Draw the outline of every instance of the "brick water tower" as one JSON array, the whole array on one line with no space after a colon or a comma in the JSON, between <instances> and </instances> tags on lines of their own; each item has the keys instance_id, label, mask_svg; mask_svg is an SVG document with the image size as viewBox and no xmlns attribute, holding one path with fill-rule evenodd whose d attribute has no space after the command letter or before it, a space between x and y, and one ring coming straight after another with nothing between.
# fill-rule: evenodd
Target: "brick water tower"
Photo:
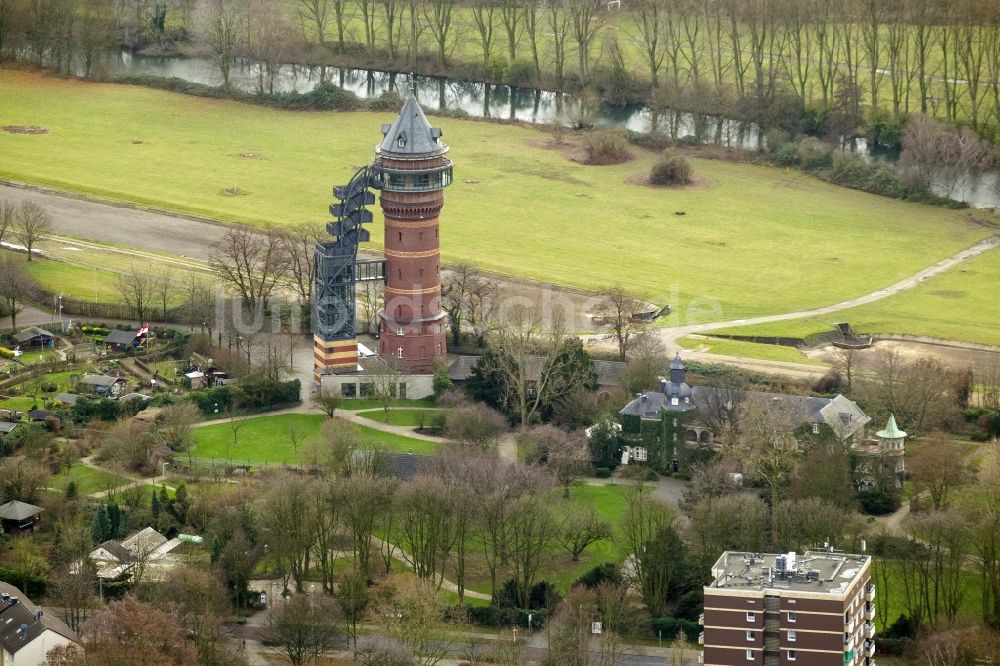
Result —
<instances>
[{"instance_id":1,"label":"brick water tower","mask_svg":"<svg viewBox=\"0 0 1000 666\"><path fill-rule=\"evenodd\" d=\"M446 333L445 316L441 308L441 280L439 230L439 215L444 204L443 189L451 183L453 162L446 157L449 148L441 141L442 131L430 125L412 92L394 123L382 126L383 140L376 150L377 156L372 166L379 179L380 200L385 222L384 238L385 276L384 308L380 315L379 356L394 360L403 372L415 374L432 373L438 364L446 358Z\"/></svg>"}]
</instances>

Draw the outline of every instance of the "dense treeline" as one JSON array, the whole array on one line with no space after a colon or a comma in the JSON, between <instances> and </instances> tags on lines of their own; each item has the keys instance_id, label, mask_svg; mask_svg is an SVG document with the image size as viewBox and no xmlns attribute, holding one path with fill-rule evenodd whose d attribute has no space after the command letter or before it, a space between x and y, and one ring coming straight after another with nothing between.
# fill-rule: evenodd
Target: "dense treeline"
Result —
<instances>
[{"instance_id":1,"label":"dense treeline","mask_svg":"<svg viewBox=\"0 0 1000 666\"><path fill-rule=\"evenodd\" d=\"M874 126L915 111L953 123L965 123L990 138L1000 125L1000 11L995 4L966 0L947 2L940 0L643 0L623 2L619 12L593 0L467 0L302 0L280 3L251 0L213 0L208 3L93 0L1 0L0 5L0 52L64 71L93 72L100 50L114 43L134 48L192 41L212 53L227 88L234 59L243 56L259 61L258 90L273 90L278 65L289 61L361 65L568 90L594 88L609 102L647 100L677 108L739 116L770 125L797 123L802 130L816 130L839 114L848 126L832 120L840 134L852 134L865 114Z\"/></svg>"}]
</instances>

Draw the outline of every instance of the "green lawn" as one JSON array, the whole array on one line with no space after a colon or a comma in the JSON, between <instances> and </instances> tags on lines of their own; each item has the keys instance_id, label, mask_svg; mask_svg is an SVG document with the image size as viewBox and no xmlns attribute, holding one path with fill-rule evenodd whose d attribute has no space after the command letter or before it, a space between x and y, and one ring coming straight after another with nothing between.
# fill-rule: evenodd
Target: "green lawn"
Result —
<instances>
[{"instance_id":1,"label":"green lawn","mask_svg":"<svg viewBox=\"0 0 1000 666\"><path fill-rule=\"evenodd\" d=\"M76 463L70 468L69 472L62 471L51 476L48 483L50 487L60 489L63 493L71 481L75 482L80 496L111 489L128 482L127 478L113 473Z\"/></svg>"},{"instance_id":2,"label":"green lawn","mask_svg":"<svg viewBox=\"0 0 1000 666\"><path fill-rule=\"evenodd\" d=\"M431 409L416 409L394 408L389 411L389 424L399 426L416 426L420 425L420 418L426 426L430 426L435 415L439 414L445 410ZM384 423L384 411L380 409L379 410L365 411L357 412L357 415L380 423Z\"/></svg>"},{"instance_id":3,"label":"green lawn","mask_svg":"<svg viewBox=\"0 0 1000 666\"><path fill-rule=\"evenodd\" d=\"M62 294L67 298L107 303L117 303L121 300L119 294L115 288L114 273L100 269L84 267L58 261L38 259L29 262L24 262L29 274L47 290L56 294Z\"/></svg>"},{"instance_id":4,"label":"green lawn","mask_svg":"<svg viewBox=\"0 0 1000 666\"><path fill-rule=\"evenodd\" d=\"M707 337L688 337L678 339L679 344L685 348L717 354L738 357L807 364L821 366L826 365L804 355L796 349L788 346L746 342Z\"/></svg>"},{"instance_id":5,"label":"green lawn","mask_svg":"<svg viewBox=\"0 0 1000 666\"><path fill-rule=\"evenodd\" d=\"M445 262L467 262L504 273L592 289L618 281L658 302L670 302L675 322L729 319L829 304L886 286L986 236L990 231L969 221L966 213L900 202L826 184L795 171L695 159L692 167L704 186L665 190L631 184L629 180L648 172L657 155L641 151L635 162L607 167L582 166L537 145L548 137L535 129L440 118L457 170L442 216L441 243ZM17 71L0 71L0 116L9 124L41 125L51 131L43 136L0 133L0 176L227 220L259 224L321 218L329 203L329 186L346 182L356 166L370 161L381 124L392 120L392 113L287 112L237 103L196 98L137 87L88 83ZM221 196L220 191L237 184L246 196ZM381 244L382 225L372 225L373 246ZM775 261L775 241L784 247L783 260Z\"/></svg>"},{"instance_id":6,"label":"green lawn","mask_svg":"<svg viewBox=\"0 0 1000 666\"><path fill-rule=\"evenodd\" d=\"M856 331L866 333L902 333L1000 346L1000 300L997 295L1000 284L1000 250L994 249L927 281L912 289L877 302L825 316L779 323L724 329L725 334L802 337L831 330L837 322L849 322Z\"/></svg>"},{"instance_id":7,"label":"green lawn","mask_svg":"<svg viewBox=\"0 0 1000 666\"><path fill-rule=\"evenodd\" d=\"M382 410L382 404L376 400L359 398L360 399L344 399L341 404L341 409L346 411L377 410ZM392 400L389 406L393 409L402 408L434 408L434 402L429 399L413 400L415 399L408 399L404 400Z\"/></svg>"},{"instance_id":8,"label":"green lawn","mask_svg":"<svg viewBox=\"0 0 1000 666\"><path fill-rule=\"evenodd\" d=\"M558 515L569 507L583 509L590 505L594 506L599 516L612 525L614 538L592 545L582 554L579 562L574 563L565 551L554 551L556 556L553 569L550 573L555 584L562 590L568 590L570 585L584 573L605 562L622 562L627 555L625 544L621 534L621 524L628 498L633 490L632 485L619 484L596 485L576 485L571 490L571 498L568 503L561 495L561 490L552 501L552 506Z\"/></svg>"},{"instance_id":9,"label":"green lawn","mask_svg":"<svg viewBox=\"0 0 1000 666\"><path fill-rule=\"evenodd\" d=\"M236 446L232 445L233 431L229 423L216 423L195 429L193 456L202 459L231 460L235 462L285 464L303 463L311 459L310 445L321 437L321 426L326 416L314 414L281 414L270 416L262 416L245 420L238 432ZM355 427L364 440L381 446L390 451L428 455L436 453L437 445L433 442L411 438L358 425ZM303 438L295 449L288 433L293 424L301 431Z\"/></svg>"}]
</instances>

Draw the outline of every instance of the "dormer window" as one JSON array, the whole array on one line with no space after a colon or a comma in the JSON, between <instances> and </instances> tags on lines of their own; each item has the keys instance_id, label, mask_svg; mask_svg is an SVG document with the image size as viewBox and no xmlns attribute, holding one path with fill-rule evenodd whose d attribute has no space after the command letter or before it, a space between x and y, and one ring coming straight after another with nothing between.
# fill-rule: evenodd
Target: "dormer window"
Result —
<instances>
[{"instance_id":1,"label":"dormer window","mask_svg":"<svg viewBox=\"0 0 1000 666\"><path fill-rule=\"evenodd\" d=\"M397 144L399 148L405 148L407 139L405 132L401 132L397 138Z\"/></svg>"}]
</instances>

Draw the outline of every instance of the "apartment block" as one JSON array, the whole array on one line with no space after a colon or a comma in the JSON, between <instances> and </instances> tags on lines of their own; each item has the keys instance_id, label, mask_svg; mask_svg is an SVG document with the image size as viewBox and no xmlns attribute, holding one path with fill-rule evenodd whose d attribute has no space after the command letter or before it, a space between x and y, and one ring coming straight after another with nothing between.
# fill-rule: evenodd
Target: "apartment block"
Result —
<instances>
[{"instance_id":1,"label":"apartment block","mask_svg":"<svg viewBox=\"0 0 1000 666\"><path fill-rule=\"evenodd\" d=\"M713 582L704 588L704 613L700 619L704 629L699 640L704 646L699 662L714 666L874 666L874 586L871 580L871 557L828 550L779 554L724 552L712 568Z\"/></svg>"}]
</instances>

